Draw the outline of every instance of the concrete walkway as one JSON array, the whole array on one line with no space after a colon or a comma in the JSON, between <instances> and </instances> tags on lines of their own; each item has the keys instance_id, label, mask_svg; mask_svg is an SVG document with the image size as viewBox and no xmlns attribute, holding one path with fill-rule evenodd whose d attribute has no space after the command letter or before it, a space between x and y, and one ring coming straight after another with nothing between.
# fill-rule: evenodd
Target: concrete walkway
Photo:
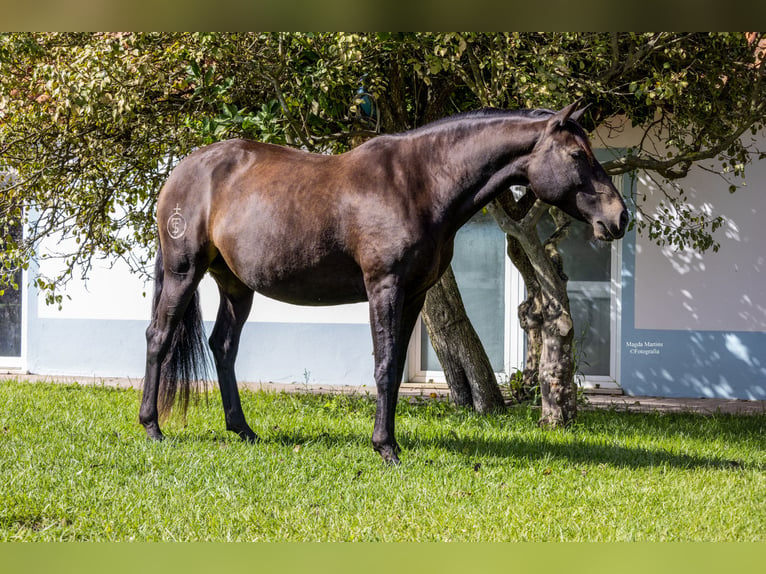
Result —
<instances>
[{"instance_id":1,"label":"concrete walkway","mask_svg":"<svg viewBox=\"0 0 766 574\"><path fill-rule=\"evenodd\" d=\"M586 390L587 405L584 409L612 409L623 412L691 412L705 415L722 414L732 414L745 415L766 414L766 400L745 400L710 398L672 398L600 394L589 394ZM306 384L252 383L240 383L241 388L279 392L299 392L317 394L341 394L376 395L376 390L374 386L367 387ZM0 379L7 379L32 382L52 382L100 386L101 385L124 388L141 388L142 379L85 377L57 376L5 373L0 372ZM418 397L447 400L449 390L444 385L403 385L399 395L414 401Z\"/></svg>"},{"instance_id":2,"label":"concrete walkway","mask_svg":"<svg viewBox=\"0 0 766 574\"><path fill-rule=\"evenodd\" d=\"M637 412L691 412L705 415L722 414L752 415L759 414L766 414L766 401L760 400L746 400L711 398L672 398L619 395L615 396L603 395L590 395L586 393L589 404L588 408L597 408L614 409L618 411Z\"/></svg>"}]
</instances>

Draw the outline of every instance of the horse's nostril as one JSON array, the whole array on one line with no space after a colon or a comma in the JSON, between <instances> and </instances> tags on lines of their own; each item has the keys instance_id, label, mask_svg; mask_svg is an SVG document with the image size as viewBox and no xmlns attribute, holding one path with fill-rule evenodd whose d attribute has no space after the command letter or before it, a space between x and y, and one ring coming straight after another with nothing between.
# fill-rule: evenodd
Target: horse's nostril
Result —
<instances>
[{"instance_id":1,"label":"horse's nostril","mask_svg":"<svg viewBox=\"0 0 766 574\"><path fill-rule=\"evenodd\" d=\"M626 229L629 222L629 216L627 210L623 210L621 215L620 218L620 230L624 231Z\"/></svg>"}]
</instances>

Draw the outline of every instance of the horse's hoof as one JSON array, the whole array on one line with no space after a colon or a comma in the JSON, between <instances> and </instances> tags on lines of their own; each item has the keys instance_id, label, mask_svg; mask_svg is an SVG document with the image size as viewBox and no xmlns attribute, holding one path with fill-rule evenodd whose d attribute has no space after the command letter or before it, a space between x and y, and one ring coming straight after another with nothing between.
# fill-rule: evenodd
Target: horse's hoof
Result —
<instances>
[{"instance_id":1,"label":"horse's hoof","mask_svg":"<svg viewBox=\"0 0 766 574\"><path fill-rule=\"evenodd\" d=\"M234 432L239 436L241 440L252 444L260 441L260 437L255 433L248 427L241 429L228 429Z\"/></svg>"},{"instance_id":2,"label":"horse's hoof","mask_svg":"<svg viewBox=\"0 0 766 574\"><path fill-rule=\"evenodd\" d=\"M260 437L252 431L248 433L239 433L240 438L244 441L248 443L252 444L256 443L260 441Z\"/></svg>"},{"instance_id":3,"label":"horse's hoof","mask_svg":"<svg viewBox=\"0 0 766 574\"><path fill-rule=\"evenodd\" d=\"M385 463L392 466L396 466L400 464L400 461L397 455L400 449L397 447L386 446L377 450Z\"/></svg>"},{"instance_id":4,"label":"horse's hoof","mask_svg":"<svg viewBox=\"0 0 766 574\"><path fill-rule=\"evenodd\" d=\"M165 437L159 429L153 430L148 429L146 430L147 438L148 442L159 442L163 441Z\"/></svg>"}]
</instances>

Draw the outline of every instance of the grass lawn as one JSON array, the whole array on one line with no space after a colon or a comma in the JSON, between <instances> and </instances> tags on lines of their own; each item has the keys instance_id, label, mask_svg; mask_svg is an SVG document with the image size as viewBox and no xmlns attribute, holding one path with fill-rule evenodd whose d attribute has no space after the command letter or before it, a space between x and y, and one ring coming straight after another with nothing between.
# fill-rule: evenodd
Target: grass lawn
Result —
<instances>
[{"instance_id":1,"label":"grass lawn","mask_svg":"<svg viewBox=\"0 0 766 574\"><path fill-rule=\"evenodd\" d=\"M263 440L250 446L225 431L218 391L190 410L186 427L176 420L164 425L168 441L149 444L137 420L140 394L134 390L0 380L0 541L49 540L380 541L766 541L766 416L714 416L582 412L571 430L547 431L536 428L537 411L519 406L499 415L481 416L440 402L400 403L397 415L398 438L404 450L400 467L386 467L370 446L374 407L371 398L256 392L242 392L242 402L251 425Z\"/></svg>"}]
</instances>

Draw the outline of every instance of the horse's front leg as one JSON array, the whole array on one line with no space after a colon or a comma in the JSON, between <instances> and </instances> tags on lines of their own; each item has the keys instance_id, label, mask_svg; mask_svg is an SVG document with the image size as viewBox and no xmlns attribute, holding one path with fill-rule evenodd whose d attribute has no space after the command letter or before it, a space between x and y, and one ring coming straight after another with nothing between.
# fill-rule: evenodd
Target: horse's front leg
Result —
<instances>
[{"instance_id":1,"label":"horse's front leg","mask_svg":"<svg viewBox=\"0 0 766 574\"><path fill-rule=\"evenodd\" d=\"M398 455L400 448L395 438L395 413L398 395L409 338L422 305L422 297L417 301L406 301L404 293L396 278L387 278L368 289L375 364L375 378L377 389L377 406L372 441L375 449L385 461L394 464L399 464Z\"/></svg>"},{"instance_id":2,"label":"horse's front leg","mask_svg":"<svg viewBox=\"0 0 766 574\"><path fill-rule=\"evenodd\" d=\"M236 279L230 271L217 268L213 270L213 275L218 283L221 299L217 319L210 340L210 346L214 356L224 411L227 430L234 432L243 439L253 443L258 438L246 421L242 408L234 369L241 333L251 309L254 293Z\"/></svg>"}]
</instances>

